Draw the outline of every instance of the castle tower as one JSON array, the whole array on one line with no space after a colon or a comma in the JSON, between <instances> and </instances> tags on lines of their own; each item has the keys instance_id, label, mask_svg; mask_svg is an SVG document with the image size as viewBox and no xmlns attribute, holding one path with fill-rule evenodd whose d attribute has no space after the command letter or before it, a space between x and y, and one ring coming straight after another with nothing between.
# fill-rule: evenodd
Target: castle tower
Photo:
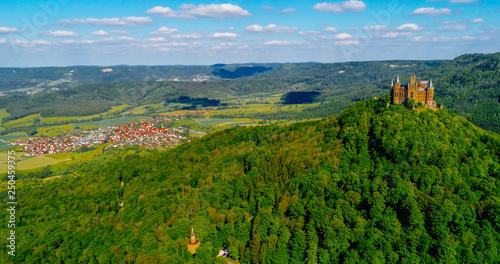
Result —
<instances>
[{"instance_id":1,"label":"castle tower","mask_svg":"<svg viewBox=\"0 0 500 264\"><path fill-rule=\"evenodd\" d=\"M429 85L427 89L427 96L425 104L427 107L431 108L435 107L435 103L433 99L434 99L434 89L433 85L432 80L430 80Z\"/></svg>"},{"instance_id":2,"label":"castle tower","mask_svg":"<svg viewBox=\"0 0 500 264\"><path fill-rule=\"evenodd\" d=\"M399 74L396 79L396 83L392 83L392 79L391 82L391 95L392 103L400 104L401 103L404 101L404 97L403 96L404 92L401 88L401 82L400 84Z\"/></svg>"},{"instance_id":3,"label":"castle tower","mask_svg":"<svg viewBox=\"0 0 500 264\"><path fill-rule=\"evenodd\" d=\"M413 74L411 77L411 87L415 87L416 85L416 75Z\"/></svg>"},{"instance_id":4,"label":"castle tower","mask_svg":"<svg viewBox=\"0 0 500 264\"><path fill-rule=\"evenodd\" d=\"M192 227L190 238L188 241L187 246L188 246L188 250L191 254L195 254L196 253L196 249L200 246L200 239L196 238L194 231L194 230Z\"/></svg>"}]
</instances>

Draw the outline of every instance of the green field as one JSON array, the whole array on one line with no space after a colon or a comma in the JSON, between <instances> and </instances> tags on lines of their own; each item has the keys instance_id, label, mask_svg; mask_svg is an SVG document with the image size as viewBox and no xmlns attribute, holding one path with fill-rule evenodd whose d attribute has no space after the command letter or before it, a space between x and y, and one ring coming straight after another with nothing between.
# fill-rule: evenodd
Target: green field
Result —
<instances>
[{"instance_id":1,"label":"green field","mask_svg":"<svg viewBox=\"0 0 500 264\"><path fill-rule=\"evenodd\" d=\"M85 116L79 116L59 117L45 117L40 120L44 123L50 124L52 123L68 121L73 120L82 121L89 120L89 121L93 118L99 118L108 116L112 116L111 114L118 111L122 111L125 108L129 106L130 105L123 104L122 105L110 107L112 108L109 111L93 115Z\"/></svg>"},{"instance_id":2,"label":"green field","mask_svg":"<svg viewBox=\"0 0 500 264\"><path fill-rule=\"evenodd\" d=\"M0 140L11 142L13 142L18 139L25 138L27 137L25 133L21 132L19 133L12 133L1 136L0 135Z\"/></svg>"},{"instance_id":3,"label":"green field","mask_svg":"<svg viewBox=\"0 0 500 264\"><path fill-rule=\"evenodd\" d=\"M93 121L81 123L77 124L77 126L82 127L88 126L101 127L106 127L117 126L137 121L148 120L146 119L151 119L151 117L143 116L126 116L124 117L120 117L116 118L106 119L98 121Z\"/></svg>"},{"instance_id":4,"label":"green field","mask_svg":"<svg viewBox=\"0 0 500 264\"><path fill-rule=\"evenodd\" d=\"M234 122L236 123L232 123L225 125L228 127L242 126L249 125L253 125L256 123L252 122Z\"/></svg>"},{"instance_id":5,"label":"green field","mask_svg":"<svg viewBox=\"0 0 500 264\"><path fill-rule=\"evenodd\" d=\"M36 136L40 136L42 135L47 137L67 134L74 131L74 124L69 124L57 126L43 127L41 127L37 128L37 132Z\"/></svg>"},{"instance_id":6,"label":"green field","mask_svg":"<svg viewBox=\"0 0 500 264\"><path fill-rule=\"evenodd\" d=\"M45 156L37 156L39 157L30 158L19 161L16 161L16 171L22 171L40 168L68 161L70 161L70 159L59 160ZM6 173L8 168L6 167L8 166L0 166L0 174Z\"/></svg>"},{"instance_id":7,"label":"green field","mask_svg":"<svg viewBox=\"0 0 500 264\"><path fill-rule=\"evenodd\" d=\"M12 145L9 143L0 141L0 152L1 152L15 148L17 147L13 145Z\"/></svg>"},{"instance_id":8,"label":"green field","mask_svg":"<svg viewBox=\"0 0 500 264\"><path fill-rule=\"evenodd\" d=\"M0 152L2 152L18 147L18 146L11 145L10 143L15 141L18 139L25 138L27 134L23 133L12 133L2 136L0 136ZM0 162L1 164L1 160Z\"/></svg>"},{"instance_id":9,"label":"green field","mask_svg":"<svg viewBox=\"0 0 500 264\"><path fill-rule=\"evenodd\" d=\"M151 109L156 111L162 109L163 105L161 104L147 104L149 105L145 105L134 108L128 111L123 113L124 115L131 114L138 115L146 113L147 111Z\"/></svg>"},{"instance_id":10,"label":"green field","mask_svg":"<svg viewBox=\"0 0 500 264\"><path fill-rule=\"evenodd\" d=\"M11 115L5 110L7 109L0 109L0 120L5 117L9 117Z\"/></svg>"},{"instance_id":11,"label":"green field","mask_svg":"<svg viewBox=\"0 0 500 264\"><path fill-rule=\"evenodd\" d=\"M231 118L219 119L215 118L213 118L208 119L197 119L196 122L202 125L206 126L218 124L230 122L233 122L233 119Z\"/></svg>"},{"instance_id":12,"label":"green field","mask_svg":"<svg viewBox=\"0 0 500 264\"><path fill-rule=\"evenodd\" d=\"M41 118L40 114L33 114L35 115L30 115L22 118L10 121L3 124L3 126L8 127L9 127L30 126L31 124L32 126L33 122L36 118L41 119Z\"/></svg>"}]
</instances>

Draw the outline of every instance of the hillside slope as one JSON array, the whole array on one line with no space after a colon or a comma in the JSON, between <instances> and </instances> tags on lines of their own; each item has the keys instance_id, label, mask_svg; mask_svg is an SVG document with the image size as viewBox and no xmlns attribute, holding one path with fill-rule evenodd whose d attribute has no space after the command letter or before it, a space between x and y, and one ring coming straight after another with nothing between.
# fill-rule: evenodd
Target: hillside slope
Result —
<instances>
[{"instance_id":1,"label":"hillside slope","mask_svg":"<svg viewBox=\"0 0 500 264\"><path fill-rule=\"evenodd\" d=\"M469 54L460 56L433 69L423 71L422 74L433 80L436 85L436 94L438 103L440 103L462 115L477 126L493 131L500 134L500 52L492 54Z\"/></svg>"},{"instance_id":2,"label":"hillside slope","mask_svg":"<svg viewBox=\"0 0 500 264\"><path fill-rule=\"evenodd\" d=\"M357 102L335 118L294 124L288 127L268 126L245 128L240 127L216 133L168 151L142 157L119 157L104 164L83 164L75 174L43 183L35 181L18 184L17 256L0 255L0 263L220 263L215 257L220 249L229 248L232 257L246 263L498 263L500 259L500 191L498 180L500 173L500 136L476 127L462 117L444 110L410 111L398 105L387 107L385 100L370 100ZM202 243L194 257L187 251L186 244L192 226ZM1 190L1 201L6 204L6 190ZM7 233L6 226L1 224L0 232ZM2 218L7 218L3 209Z\"/></svg>"}]
</instances>

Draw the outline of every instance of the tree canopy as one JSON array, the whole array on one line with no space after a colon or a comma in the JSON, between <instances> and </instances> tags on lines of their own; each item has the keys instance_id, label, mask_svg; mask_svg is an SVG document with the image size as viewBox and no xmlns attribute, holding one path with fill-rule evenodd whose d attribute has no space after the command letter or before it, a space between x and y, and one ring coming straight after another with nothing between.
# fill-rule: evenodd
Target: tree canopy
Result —
<instances>
[{"instance_id":1,"label":"tree canopy","mask_svg":"<svg viewBox=\"0 0 500 264\"><path fill-rule=\"evenodd\" d=\"M18 183L19 207L17 213L18 251L15 258L8 258L7 254L0 255L0 263L214 263L219 249L228 248L232 257L246 263L498 263L500 240L500 189L497 181L500 174L500 136L476 127L461 116L445 109L431 110L427 109L409 110L400 105L386 106L387 98L376 100L360 101L333 118L298 123L288 126L239 127L218 132L167 151L150 153L139 158L129 159L119 156L99 164L87 163L74 168L74 174L51 180L23 180ZM187 242L192 227L201 243L194 256L187 251ZM5 205L7 191L2 191L0 197ZM7 232L6 225L1 225L0 232Z\"/></svg>"}]
</instances>

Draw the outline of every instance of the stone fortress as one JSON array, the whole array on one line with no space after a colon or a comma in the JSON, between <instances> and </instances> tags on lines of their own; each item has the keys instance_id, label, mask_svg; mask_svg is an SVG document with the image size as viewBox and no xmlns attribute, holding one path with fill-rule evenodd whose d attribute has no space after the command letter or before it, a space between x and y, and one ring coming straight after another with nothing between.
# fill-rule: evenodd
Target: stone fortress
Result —
<instances>
[{"instance_id":1,"label":"stone fortress","mask_svg":"<svg viewBox=\"0 0 500 264\"><path fill-rule=\"evenodd\" d=\"M415 99L417 103L421 101L425 107L430 108L435 108L436 104L434 100L434 89L433 85L432 80L428 81L420 81L416 82L416 75L411 75L411 82L406 85L401 84L399 76L397 76L395 84L394 81L391 81L390 94L391 99L391 103L396 104L400 104L407 103L408 100Z\"/></svg>"}]
</instances>

